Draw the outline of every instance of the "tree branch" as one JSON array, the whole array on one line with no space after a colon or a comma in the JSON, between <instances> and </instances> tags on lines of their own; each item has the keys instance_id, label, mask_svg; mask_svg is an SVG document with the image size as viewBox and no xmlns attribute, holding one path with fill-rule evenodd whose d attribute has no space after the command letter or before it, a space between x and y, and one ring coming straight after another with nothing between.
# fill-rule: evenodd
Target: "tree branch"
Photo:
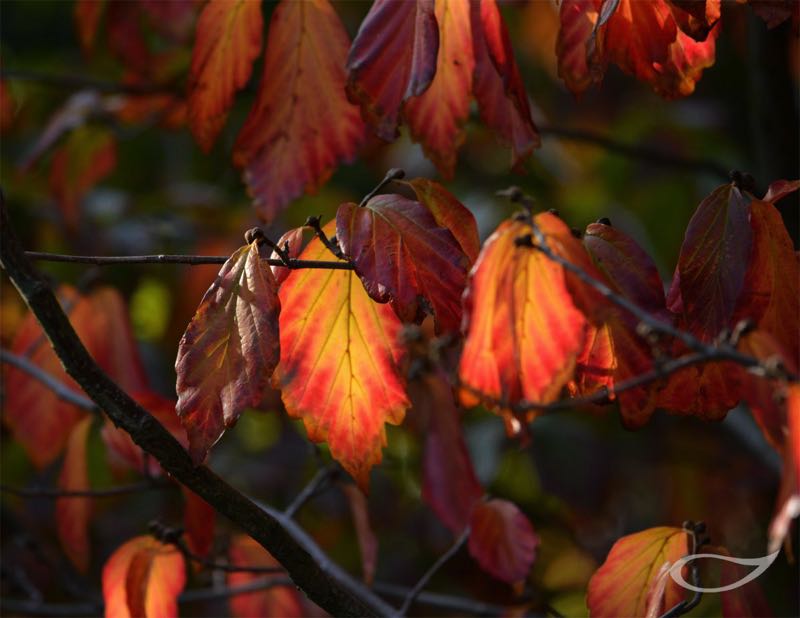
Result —
<instances>
[{"instance_id":1,"label":"tree branch","mask_svg":"<svg viewBox=\"0 0 800 618\"><path fill-rule=\"evenodd\" d=\"M1 69L0 74L0 79L7 80L26 81L52 87L73 90L91 89L108 94L127 94L138 95L169 94L182 96L186 93L175 86L152 84L128 84L97 79L83 75L63 75L43 73L34 70L22 69Z\"/></svg>"},{"instance_id":2,"label":"tree branch","mask_svg":"<svg viewBox=\"0 0 800 618\"><path fill-rule=\"evenodd\" d=\"M67 372L116 425L124 429L141 448L155 457L166 471L205 500L217 511L228 518L268 550L286 569L293 581L306 592L312 600L333 615L394 615L394 610L330 560L318 562L321 551L306 534L289 519L270 507L260 507L204 466L195 466L187 453L174 437L149 413L140 406L98 367L80 340L44 278L33 269L11 227L4 199L0 195L0 262L41 325Z\"/></svg>"},{"instance_id":3,"label":"tree branch","mask_svg":"<svg viewBox=\"0 0 800 618\"><path fill-rule=\"evenodd\" d=\"M309 482L297 495L284 511L286 517L293 517L300 508L320 490L334 475L338 474L338 469L334 466L328 466L319 469L313 478Z\"/></svg>"},{"instance_id":4,"label":"tree branch","mask_svg":"<svg viewBox=\"0 0 800 618\"><path fill-rule=\"evenodd\" d=\"M65 490L35 487L21 488L0 484L0 492L24 498L33 499L91 498L108 498L157 490L170 489L176 486L171 483L153 480L102 489L86 490Z\"/></svg>"},{"instance_id":5,"label":"tree branch","mask_svg":"<svg viewBox=\"0 0 800 618\"><path fill-rule=\"evenodd\" d=\"M513 607L492 604L457 596L426 592L422 591L416 597L416 604L480 616L500 616L509 615ZM410 589L406 587L377 581L373 586L373 590L386 597L401 599L405 599L409 593Z\"/></svg>"},{"instance_id":6,"label":"tree branch","mask_svg":"<svg viewBox=\"0 0 800 618\"><path fill-rule=\"evenodd\" d=\"M30 260L41 261L89 264L100 266L127 264L181 264L190 265L223 264L228 260L229 256L178 255L166 255L162 254L152 255L126 256L81 256L28 251L24 253ZM314 269L353 270L353 264L346 261L320 260L300 260L292 257L286 262L278 258L270 258L266 260L270 265L286 267L292 269Z\"/></svg>"}]
</instances>

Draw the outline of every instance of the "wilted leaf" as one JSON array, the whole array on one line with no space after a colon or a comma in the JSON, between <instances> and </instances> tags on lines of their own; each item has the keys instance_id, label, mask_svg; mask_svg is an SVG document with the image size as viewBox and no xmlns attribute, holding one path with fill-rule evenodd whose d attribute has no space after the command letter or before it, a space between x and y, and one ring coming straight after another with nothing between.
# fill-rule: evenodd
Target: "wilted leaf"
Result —
<instances>
[{"instance_id":1,"label":"wilted leaf","mask_svg":"<svg viewBox=\"0 0 800 618\"><path fill-rule=\"evenodd\" d=\"M206 293L180 342L176 362L178 403L176 408L189 437L190 452L195 461L202 461L209 450L227 428L233 425L245 408L260 403L280 354L278 320L281 305L277 296L277 287L270 267L261 256L258 241L238 249L223 266L216 280Z\"/></svg>"},{"instance_id":2,"label":"wilted leaf","mask_svg":"<svg viewBox=\"0 0 800 618\"><path fill-rule=\"evenodd\" d=\"M486 242L472 270L465 298L465 324L466 338L460 364L461 398L465 405L473 405L485 397L492 407L503 409L523 401L545 403L555 400L573 373L576 358L584 343L588 321L576 305L563 268L538 251L516 245L516 239L531 234L531 227L521 220L503 222ZM552 214L544 213L536 216L535 221L545 235L551 249L569 261L589 261L588 254L562 221Z\"/></svg>"},{"instance_id":3,"label":"wilted leaf","mask_svg":"<svg viewBox=\"0 0 800 618\"><path fill-rule=\"evenodd\" d=\"M425 92L406 101L404 111L413 139L421 143L426 156L434 162L442 176L447 179L452 178L455 170L458 149L464 140L463 124L468 119L474 66L469 0L440 0L435 3L435 16L438 23L440 44L435 77Z\"/></svg>"},{"instance_id":4,"label":"wilted leaf","mask_svg":"<svg viewBox=\"0 0 800 618\"><path fill-rule=\"evenodd\" d=\"M381 450L386 441L384 423L400 424L408 406L400 364L404 352L397 339L402 325L390 307L373 302L353 271L305 269L292 272L280 288L280 298L283 309L280 318L281 358L273 382L282 392L282 398L289 414L302 419L311 441L328 443L333 457L354 477L362 489L367 489L370 468L381 461ZM301 259L331 259L331 253L315 237L301 255ZM335 233L335 223L331 222L324 228L329 237Z\"/></svg>"},{"instance_id":5,"label":"wilted leaf","mask_svg":"<svg viewBox=\"0 0 800 618\"><path fill-rule=\"evenodd\" d=\"M87 573L91 551L88 528L92 510L92 499L87 497L65 497L56 500L55 511L58 537L67 556L80 572ZM93 420L90 415L82 419L73 429L67 442L66 451L58 481L58 489L64 491L85 491L90 489L87 461L87 443Z\"/></svg>"},{"instance_id":6,"label":"wilted leaf","mask_svg":"<svg viewBox=\"0 0 800 618\"><path fill-rule=\"evenodd\" d=\"M144 391L146 379L132 334L126 307L118 292L110 288L99 288L87 297L81 297L72 288L62 287L59 296L78 335L96 362L127 392ZM3 408L4 419L16 440L20 443L34 464L41 468L52 462L62 450L73 428L85 413L72 404L62 401L51 389L21 370L8 366L4 381L6 399ZM34 316L29 314L16 337L11 352L23 356L77 393L83 393L75 382L65 373Z\"/></svg>"},{"instance_id":7,"label":"wilted leaf","mask_svg":"<svg viewBox=\"0 0 800 618\"><path fill-rule=\"evenodd\" d=\"M263 25L260 2L248 0L211 0L204 8L197 23L190 75L188 104L190 128L202 149L206 152L210 150L219 132L224 125L236 91L245 86L250 77L253 63L261 50Z\"/></svg>"},{"instance_id":8,"label":"wilted leaf","mask_svg":"<svg viewBox=\"0 0 800 618\"><path fill-rule=\"evenodd\" d=\"M430 211L420 203L395 194L374 196L363 208L351 202L342 204L337 211L336 232L344 253L354 261L356 270L371 298L382 303L391 301L399 318L406 322L421 322L425 313L425 302L429 303L436 321L437 332L456 332L461 324L461 298L466 282L468 259L450 231L439 226Z\"/></svg>"},{"instance_id":9,"label":"wilted leaf","mask_svg":"<svg viewBox=\"0 0 800 618\"><path fill-rule=\"evenodd\" d=\"M415 411L423 416L421 430L425 437L422 470L422 497L430 506L438 518L456 535L460 534L469 523L472 511L485 492L478 480L463 437L459 416L450 386L442 374L428 374L410 383L409 390Z\"/></svg>"},{"instance_id":10,"label":"wilted leaf","mask_svg":"<svg viewBox=\"0 0 800 618\"><path fill-rule=\"evenodd\" d=\"M97 183L113 171L117 164L116 141L112 133L106 130L85 126L72 131L64 144L53 155L50 169L49 184L51 193L58 203L64 219L69 227L73 229L77 226L80 215L79 206L84 195Z\"/></svg>"},{"instance_id":11,"label":"wilted leaf","mask_svg":"<svg viewBox=\"0 0 800 618\"><path fill-rule=\"evenodd\" d=\"M400 2L393 0L376 0L361 25L347 57L347 95L351 101L360 105L362 115L377 136L388 142L397 138L399 117L403 102L426 91L433 80L437 70L437 55L439 47L439 33L433 0L412 0Z\"/></svg>"},{"instance_id":12,"label":"wilted leaf","mask_svg":"<svg viewBox=\"0 0 800 618\"><path fill-rule=\"evenodd\" d=\"M688 554L688 534L680 528L656 527L623 537L614 544L605 561L590 580L587 595L587 605L592 618L627 616L644 616L646 612L647 594L665 563L673 564ZM662 609L669 609L684 598L684 590L670 578L666 585Z\"/></svg>"},{"instance_id":13,"label":"wilted leaf","mask_svg":"<svg viewBox=\"0 0 800 618\"><path fill-rule=\"evenodd\" d=\"M373 581L377 564L378 540L370 523L367 497L355 485L347 484L341 486L350 506L361 556L363 579L366 584L371 586Z\"/></svg>"},{"instance_id":14,"label":"wilted leaf","mask_svg":"<svg viewBox=\"0 0 800 618\"><path fill-rule=\"evenodd\" d=\"M238 137L234 150L234 162L245 169L244 176L259 216L270 221L293 199L322 185L340 162L352 160L365 131L356 106L347 101L344 90L345 76L344 64L350 40L329 0L297 2L285 0L275 7L271 18L262 79L256 101Z\"/></svg>"},{"instance_id":15,"label":"wilted leaf","mask_svg":"<svg viewBox=\"0 0 800 618\"><path fill-rule=\"evenodd\" d=\"M473 90L483 121L496 132L502 142L512 147L512 167L520 172L524 162L534 149L540 147L540 137L531 117L529 102L513 53L505 24L494 0L482 0L470 3L475 67Z\"/></svg>"},{"instance_id":16,"label":"wilted leaf","mask_svg":"<svg viewBox=\"0 0 800 618\"><path fill-rule=\"evenodd\" d=\"M168 618L177 617L177 598L183 589L186 579L184 557L174 546L164 544L149 536L138 536L117 548L104 565L102 578L105 607L105 617L110 618Z\"/></svg>"},{"instance_id":17,"label":"wilted leaf","mask_svg":"<svg viewBox=\"0 0 800 618\"><path fill-rule=\"evenodd\" d=\"M470 519L469 550L482 569L499 579L510 584L522 582L526 577L535 558L539 540L526 516L512 503L505 500L495 499L476 504Z\"/></svg>"},{"instance_id":18,"label":"wilted leaf","mask_svg":"<svg viewBox=\"0 0 800 618\"><path fill-rule=\"evenodd\" d=\"M294 586L277 586L265 590L239 594L231 597L229 602L232 615L238 618L251 618L255 616L279 616L283 618L300 618L305 615L301 598ZM237 535L231 540L229 548L229 557L231 564L240 566L267 567L280 567L279 563L261 546L251 538L245 535ZM258 579L281 577L276 575L240 571L226 574L228 587L240 587Z\"/></svg>"}]
</instances>

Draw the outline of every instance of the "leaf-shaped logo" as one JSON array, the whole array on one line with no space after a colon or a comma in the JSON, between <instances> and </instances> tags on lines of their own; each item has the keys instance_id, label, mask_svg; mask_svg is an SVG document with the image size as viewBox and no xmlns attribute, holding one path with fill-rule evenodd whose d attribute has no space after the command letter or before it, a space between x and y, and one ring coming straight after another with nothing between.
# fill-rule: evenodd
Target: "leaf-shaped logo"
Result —
<instances>
[{"instance_id":1,"label":"leaf-shaped logo","mask_svg":"<svg viewBox=\"0 0 800 618\"><path fill-rule=\"evenodd\" d=\"M754 558L739 558L713 553L690 554L680 559L673 564L669 572L673 580L682 587L695 592L708 593L718 593L736 589L754 580L767 570L778 556L780 549L766 556ZM684 566L693 560L702 558L712 558L746 566L758 566L745 576L730 584L712 588L699 587L689 583L684 578L681 571Z\"/></svg>"}]
</instances>

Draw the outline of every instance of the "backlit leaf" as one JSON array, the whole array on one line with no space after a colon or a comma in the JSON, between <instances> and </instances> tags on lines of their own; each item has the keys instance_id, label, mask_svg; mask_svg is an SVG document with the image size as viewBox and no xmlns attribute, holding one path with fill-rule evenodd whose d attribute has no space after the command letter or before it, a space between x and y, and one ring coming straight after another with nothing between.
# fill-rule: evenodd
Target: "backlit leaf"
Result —
<instances>
[{"instance_id":1,"label":"backlit leaf","mask_svg":"<svg viewBox=\"0 0 800 618\"><path fill-rule=\"evenodd\" d=\"M244 177L258 213L264 220L271 220L293 199L307 192L313 192L325 182L340 162L352 160L363 136L364 128L356 106L349 103L344 93L345 75L344 64L349 44L348 35L329 0L298 2L285 0L274 8L270 24L262 79L256 101L237 139L234 151L234 163L244 168Z\"/></svg>"},{"instance_id":2,"label":"backlit leaf","mask_svg":"<svg viewBox=\"0 0 800 618\"><path fill-rule=\"evenodd\" d=\"M602 566L596 571L589 583L587 595L587 604L591 618L627 616L644 616L647 609L647 594L665 563L673 564L688 554L688 534L680 528L656 527L623 537L615 543ZM684 590L670 578L666 585L662 610L671 608L685 597Z\"/></svg>"},{"instance_id":3,"label":"backlit leaf","mask_svg":"<svg viewBox=\"0 0 800 618\"><path fill-rule=\"evenodd\" d=\"M711 29L720 18L720 0L667 0L667 3L678 26L682 31L696 41L704 41Z\"/></svg>"},{"instance_id":4,"label":"backlit leaf","mask_svg":"<svg viewBox=\"0 0 800 618\"><path fill-rule=\"evenodd\" d=\"M576 305L563 268L538 251L515 245L516 239L531 234L531 227L523 221L514 220L503 222L486 242L471 272L465 299L465 326L466 338L460 364L461 400L466 405L473 405L483 398L494 408L504 409L522 401L545 403L555 400L573 373L577 355L583 346L588 322ZM562 221L550 213L536 215L535 221L545 235L551 249L571 262L588 261L586 251Z\"/></svg>"},{"instance_id":5,"label":"backlit leaf","mask_svg":"<svg viewBox=\"0 0 800 618\"><path fill-rule=\"evenodd\" d=\"M244 87L249 79L253 63L261 49L263 25L260 2L248 0L211 0L205 6L197 23L189 81L189 92L188 103L190 128L202 149L208 153L225 122L236 91Z\"/></svg>"},{"instance_id":6,"label":"backlit leaf","mask_svg":"<svg viewBox=\"0 0 800 618\"><path fill-rule=\"evenodd\" d=\"M89 567L90 549L89 532L88 528L92 510L92 499L88 497L67 497L56 500L55 511L58 536L66 554L79 571L85 573ZM82 419L73 429L67 442L66 451L58 481L58 489L64 491L84 491L90 489L87 461L87 443L93 419L90 415Z\"/></svg>"},{"instance_id":7,"label":"backlit leaf","mask_svg":"<svg viewBox=\"0 0 800 618\"><path fill-rule=\"evenodd\" d=\"M436 321L437 332L456 332L461 324L461 297L466 281L468 260L454 236L446 229L438 226L432 214L421 203L393 194L375 196L363 207L350 203L344 203L338 208L336 230L343 250L355 263L355 267L369 295L378 302L391 302L399 318L406 322L420 322L424 316L424 302L429 303Z\"/></svg>"},{"instance_id":8,"label":"backlit leaf","mask_svg":"<svg viewBox=\"0 0 800 618\"><path fill-rule=\"evenodd\" d=\"M105 617L110 618L169 618L177 616L177 598L184 588L186 579L184 558L176 547L164 544L149 536L138 536L117 548L104 565L102 577Z\"/></svg>"},{"instance_id":9,"label":"backlit leaf","mask_svg":"<svg viewBox=\"0 0 800 618\"><path fill-rule=\"evenodd\" d=\"M195 461L202 461L211 447L221 436L225 429L233 425L246 407L258 405L269 384L270 377L278 361L280 352L278 328L278 316L281 306L277 296L277 287L270 267L261 256L258 242L237 249L223 266L216 280L206 293L180 342L176 361L178 404L176 409L188 434L191 454Z\"/></svg>"},{"instance_id":10,"label":"backlit leaf","mask_svg":"<svg viewBox=\"0 0 800 618\"><path fill-rule=\"evenodd\" d=\"M279 616L283 618L299 618L306 615L301 598L294 586L279 586L264 590L235 595L230 598L229 603L232 615L238 618L251 618L255 616ZM238 566L269 567L280 567L279 563L260 545L247 535L237 535L231 540L228 552L230 563ZM226 574L228 587L239 587L259 579L281 577L277 574L249 573L245 571L239 571Z\"/></svg>"},{"instance_id":11,"label":"backlit leaf","mask_svg":"<svg viewBox=\"0 0 800 618\"><path fill-rule=\"evenodd\" d=\"M556 49L558 60L558 75L564 80L567 87L576 95L586 90L595 80L589 69L587 58L586 43L590 38L598 17L595 0L562 0L559 11L560 23L557 40Z\"/></svg>"},{"instance_id":12,"label":"backlit leaf","mask_svg":"<svg viewBox=\"0 0 800 618\"><path fill-rule=\"evenodd\" d=\"M375 0L361 25L347 58L347 95L351 101L360 105L363 117L378 137L390 142L398 136L398 124L402 104L405 100L423 94L432 82L437 70L437 55L439 47L439 31L433 0Z\"/></svg>"},{"instance_id":13,"label":"backlit leaf","mask_svg":"<svg viewBox=\"0 0 800 618\"><path fill-rule=\"evenodd\" d=\"M505 24L494 0L483 0L470 3L475 67L473 90L483 121L496 132L502 142L512 147L512 167L520 172L524 162L534 149L540 147L540 137L531 117L529 102L513 53Z\"/></svg>"},{"instance_id":14,"label":"backlit leaf","mask_svg":"<svg viewBox=\"0 0 800 618\"><path fill-rule=\"evenodd\" d=\"M522 582L526 577L535 558L539 539L526 516L512 503L505 500L494 499L476 504L470 519L469 550L482 569L499 579L510 584Z\"/></svg>"},{"instance_id":15,"label":"backlit leaf","mask_svg":"<svg viewBox=\"0 0 800 618\"><path fill-rule=\"evenodd\" d=\"M404 113L413 139L421 143L426 156L436 164L437 168L444 178L449 179L454 175L458 149L464 140L463 124L468 119L474 64L469 0L440 0L435 3L435 15L438 23L440 44L435 77L426 91L419 96L410 98L405 102Z\"/></svg>"},{"instance_id":16,"label":"backlit leaf","mask_svg":"<svg viewBox=\"0 0 800 618\"><path fill-rule=\"evenodd\" d=\"M403 377L399 367L404 352L397 339L402 325L390 306L376 303L369 297L357 275L353 271L304 269L292 272L282 285L279 294L283 309L280 317L281 359L274 378L275 386L281 389L283 401L289 414L302 419L310 439L316 442L327 441L334 458L354 477L362 489L367 489L370 468L381 461L381 450L386 442L384 423L400 424L408 406ZM301 259L331 259L331 253L315 237L301 255ZM331 222L324 228L329 237L335 234L335 223Z\"/></svg>"}]
</instances>

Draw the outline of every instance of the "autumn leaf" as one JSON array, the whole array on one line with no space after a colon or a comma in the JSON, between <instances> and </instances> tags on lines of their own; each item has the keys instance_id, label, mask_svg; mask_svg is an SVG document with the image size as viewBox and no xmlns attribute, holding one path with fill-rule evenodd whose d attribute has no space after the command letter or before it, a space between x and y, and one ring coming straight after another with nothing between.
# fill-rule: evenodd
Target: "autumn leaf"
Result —
<instances>
[{"instance_id":1,"label":"autumn leaf","mask_svg":"<svg viewBox=\"0 0 800 618\"><path fill-rule=\"evenodd\" d=\"M763 201L772 203L776 202L800 189L800 180L786 181L788 180L778 180L771 183L766 194L763 198Z\"/></svg>"},{"instance_id":2,"label":"autumn leaf","mask_svg":"<svg viewBox=\"0 0 800 618\"><path fill-rule=\"evenodd\" d=\"M310 227L301 226L290 230L282 235L276 244L284 251L286 256L291 259L296 258L301 254L305 244L306 236L312 231ZM270 265L277 284L280 286L292 271L288 268L283 266ZM280 255L274 249L270 256L271 259L280 259Z\"/></svg>"},{"instance_id":3,"label":"autumn leaf","mask_svg":"<svg viewBox=\"0 0 800 618\"><path fill-rule=\"evenodd\" d=\"M522 220L503 222L486 242L471 272L465 296L465 342L460 363L461 401L466 405L473 405L482 399L493 408L504 410L523 401L547 403L556 399L574 371L577 355L584 344L588 321L576 304L563 268L538 251L517 245L517 239L531 234L531 227ZM536 215L534 221L544 234L551 249L570 262L589 261L588 254L562 221L550 213Z\"/></svg>"},{"instance_id":4,"label":"autumn leaf","mask_svg":"<svg viewBox=\"0 0 800 618\"><path fill-rule=\"evenodd\" d=\"M721 12L721 0L666 0L678 27L687 35L697 41L703 41L720 18Z\"/></svg>"},{"instance_id":5,"label":"autumn leaf","mask_svg":"<svg viewBox=\"0 0 800 618\"><path fill-rule=\"evenodd\" d=\"M280 317L281 359L274 378L275 387L280 388L287 411L293 417L302 418L310 439L316 442L327 441L334 458L355 478L362 490L367 489L370 468L381 461L381 450L386 442L384 423L400 424L408 404L400 365L404 352L398 340L401 324L390 306L375 303L367 294L357 275L353 271L305 269L292 272L282 285L279 294L283 309ZM331 259L331 253L316 237L308 244L300 259ZM323 229L329 237L335 233L335 223L331 222Z\"/></svg>"},{"instance_id":6,"label":"autumn leaf","mask_svg":"<svg viewBox=\"0 0 800 618\"><path fill-rule=\"evenodd\" d=\"M448 230L438 226L432 214L420 203L395 194L374 196L363 208L351 202L340 205L336 219L336 232L344 253L354 261L356 270L371 298L382 303L390 301L399 318L406 322L421 322L425 313L425 302L429 304L436 321L437 332L457 332L461 323L461 297L466 281L468 261L458 242Z\"/></svg>"},{"instance_id":7,"label":"autumn leaf","mask_svg":"<svg viewBox=\"0 0 800 618\"><path fill-rule=\"evenodd\" d=\"M55 509L57 533L66 554L80 572L87 573L91 551L88 526L92 511L92 499L88 497L65 497L56 500ZM85 491L90 489L87 459L87 443L93 420L90 415L82 419L73 429L67 442L65 457L58 479L58 487L60 491Z\"/></svg>"},{"instance_id":8,"label":"autumn leaf","mask_svg":"<svg viewBox=\"0 0 800 618\"><path fill-rule=\"evenodd\" d=\"M505 24L494 0L482 0L470 3L475 67L473 91L479 107L481 117L487 126L494 130L502 142L512 147L512 168L522 172L522 165L534 149L540 147L540 137L531 117L529 102L513 53Z\"/></svg>"},{"instance_id":9,"label":"autumn leaf","mask_svg":"<svg viewBox=\"0 0 800 618\"><path fill-rule=\"evenodd\" d=\"M680 528L656 527L623 537L614 544L605 561L592 577L589 583L587 595L587 604L591 618L627 616L645 616L648 591L654 584L664 563L671 565L688 554L688 534ZM677 583L670 579L665 588L663 608L669 609L685 598L684 591Z\"/></svg>"},{"instance_id":10,"label":"autumn leaf","mask_svg":"<svg viewBox=\"0 0 800 618\"><path fill-rule=\"evenodd\" d=\"M254 616L279 616L283 618L300 618L306 615L301 598L294 586L277 586L265 590L249 592L232 596L229 601L231 612L236 618L250 618ZM237 534L230 542L228 553L230 563L238 566L249 567L279 567L280 565L268 552L249 536ZM277 575L247 572L243 570L226 574L227 583L230 588L238 588L259 579L281 577Z\"/></svg>"},{"instance_id":11,"label":"autumn leaf","mask_svg":"<svg viewBox=\"0 0 800 618\"><path fill-rule=\"evenodd\" d=\"M90 54L93 49L100 20L105 8L105 0L76 0L73 11L75 24L78 33L78 37L82 50L86 55Z\"/></svg>"},{"instance_id":12,"label":"autumn leaf","mask_svg":"<svg viewBox=\"0 0 800 618\"><path fill-rule=\"evenodd\" d=\"M278 320L281 305L277 296L277 287L269 264L261 257L259 245L256 241L238 249L223 266L216 280L206 293L179 344L176 366L178 403L176 409L188 434L191 455L196 462L202 461L209 450L227 428L232 426L246 407L259 405L280 355Z\"/></svg>"},{"instance_id":13,"label":"autumn leaf","mask_svg":"<svg viewBox=\"0 0 800 618\"><path fill-rule=\"evenodd\" d=\"M188 548L195 554L203 557L208 556L213 546L215 531L216 512L213 507L186 486L180 485L184 500L183 521L183 528L185 532L185 538Z\"/></svg>"},{"instance_id":14,"label":"autumn leaf","mask_svg":"<svg viewBox=\"0 0 800 618\"><path fill-rule=\"evenodd\" d=\"M444 376L439 373L431 373L409 383L409 390L415 413L421 416L421 432L425 437L422 468L422 497L429 505L439 519L456 535L460 534L469 523L472 510L484 494L483 488L478 480L463 437L459 416L451 388Z\"/></svg>"},{"instance_id":15,"label":"autumn leaf","mask_svg":"<svg viewBox=\"0 0 800 618\"><path fill-rule=\"evenodd\" d=\"M83 197L96 183L104 178L115 169L117 161L116 141L112 133L107 130L85 126L72 131L63 145L59 147L53 155L50 169L49 184L51 193L60 207L62 215L69 228L74 230L77 226L80 215L79 207Z\"/></svg>"},{"instance_id":16,"label":"autumn leaf","mask_svg":"<svg viewBox=\"0 0 800 618\"><path fill-rule=\"evenodd\" d=\"M138 536L117 548L104 565L102 577L105 617L110 618L168 618L177 616L177 598L183 589L186 579L184 557L174 546L164 544L150 536Z\"/></svg>"},{"instance_id":17,"label":"autumn leaf","mask_svg":"<svg viewBox=\"0 0 800 618\"><path fill-rule=\"evenodd\" d=\"M469 550L482 569L498 579L510 584L516 584L525 580L536 555L536 549L540 541L528 519L513 503L498 498L478 503L473 510L470 519Z\"/></svg>"},{"instance_id":18,"label":"autumn leaf","mask_svg":"<svg viewBox=\"0 0 800 618\"><path fill-rule=\"evenodd\" d=\"M375 0L361 25L347 57L347 96L352 102L360 105L362 116L378 137L386 141L393 141L398 135L398 124L402 103L411 97L419 96L428 89L437 71L437 56L439 48L439 31L433 0L415 0L400 2L393 0Z\"/></svg>"},{"instance_id":19,"label":"autumn leaf","mask_svg":"<svg viewBox=\"0 0 800 618\"><path fill-rule=\"evenodd\" d=\"M78 335L96 362L123 388L129 392L144 391L146 380L132 332L126 307L118 292L110 287L99 288L87 297L78 295L72 288L62 287L58 295ZM4 376L5 394L3 419L36 467L42 468L49 464L61 453L73 428L86 413L72 404L62 401L51 389L21 370L9 366ZM75 392L83 393L76 383L65 373L34 316L29 314L20 328L11 347L12 353L23 356Z\"/></svg>"},{"instance_id":20,"label":"autumn leaf","mask_svg":"<svg viewBox=\"0 0 800 618\"><path fill-rule=\"evenodd\" d=\"M458 150L465 138L463 126L468 117L472 86L472 79L475 64L474 60L470 16L470 2L466 0L440 0L435 3L435 16L438 24L440 44L435 76L427 89L420 95L409 98L405 104L403 114L407 121L412 138L421 144L426 155L435 165L445 179L451 179L454 174Z\"/></svg>"},{"instance_id":21,"label":"autumn leaf","mask_svg":"<svg viewBox=\"0 0 800 618\"><path fill-rule=\"evenodd\" d=\"M236 91L244 87L249 80L253 63L261 50L263 25L261 3L248 0L211 0L204 8L197 23L188 88L189 126L204 152L209 152L219 132L224 125Z\"/></svg>"},{"instance_id":22,"label":"autumn leaf","mask_svg":"<svg viewBox=\"0 0 800 618\"><path fill-rule=\"evenodd\" d=\"M439 183L423 178L416 178L409 181L400 181L405 185L410 186L416 195L418 201L422 203L431 213L437 224L449 230L458 242L463 252L469 259L470 265L475 262L480 251L480 242L476 220L471 211L467 208Z\"/></svg>"},{"instance_id":23,"label":"autumn leaf","mask_svg":"<svg viewBox=\"0 0 800 618\"><path fill-rule=\"evenodd\" d=\"M344 64L350 39L329 0L298 2L285 0L274 8L270 24L262 79L256 101L241 130L234 149L234 162L244 169L244 177L259 216L270 221L293 199L307 192L312 192L325 183L339 162L352 160L363 137L364 129L357 107L348 102L344 91L345 77Z\"/></svg>"},{"instance_id":24,"label":"autumn leaf","mask_svg":"<svg viewBox=\"0 0 800 618\"><path fill-rule=\"evenodd\" d=\"M344 484L342 488L351 510L355 530L361 557L363 580L367 585L372 586L376 569L379 543L371 525L369 517L368 498L354 484Z\"/></svg>"}]
</instances>

